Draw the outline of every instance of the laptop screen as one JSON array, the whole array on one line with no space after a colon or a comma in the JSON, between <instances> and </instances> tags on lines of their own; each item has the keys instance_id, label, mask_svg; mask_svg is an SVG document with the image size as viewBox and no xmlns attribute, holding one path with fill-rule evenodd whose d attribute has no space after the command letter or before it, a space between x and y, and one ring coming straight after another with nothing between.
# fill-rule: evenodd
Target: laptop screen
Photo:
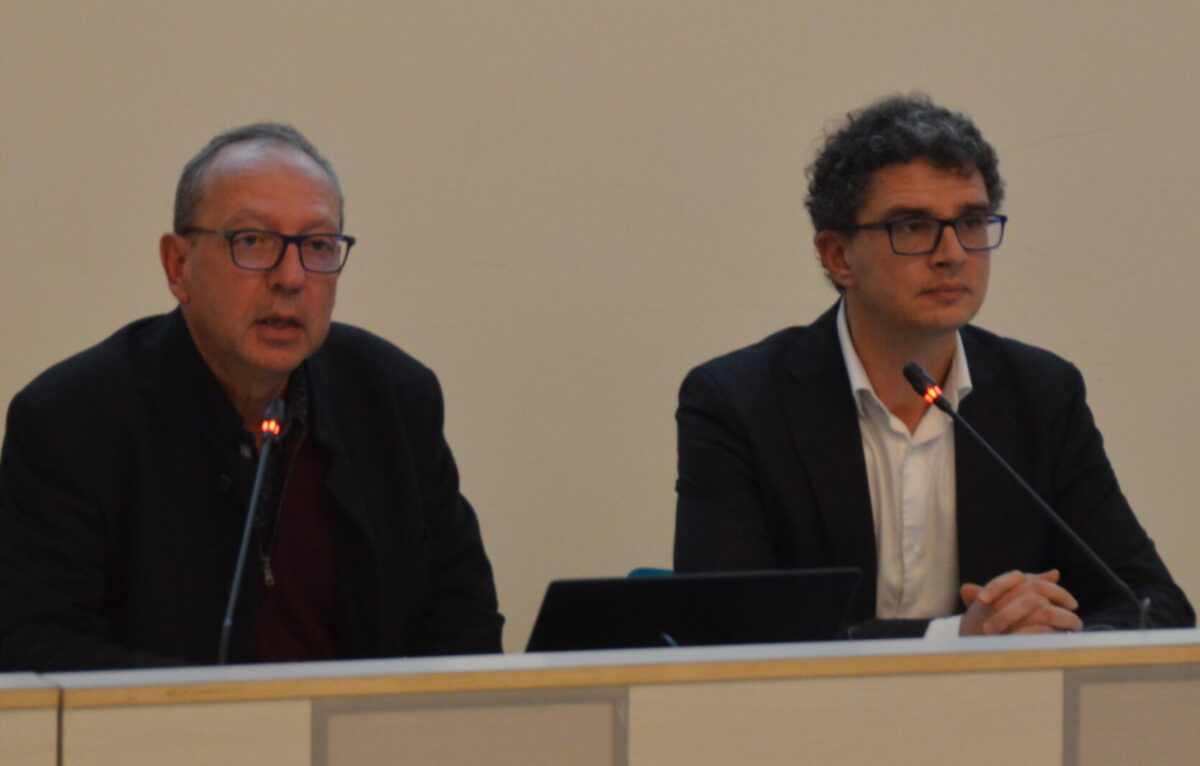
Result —
<instances>
[{"instance_id":1,"label":"laptop screen","mask_svg":"<svg viewBox=\"0 0 1200 766\"><path fill-rule=\"evenodd\" d=\"M856 567L800 570L769 570L669 575L660 577L567 579L550 582L527 647L527 651L547 651L786 642L835 639L841 630L862 573Z\"/></svg>"}]
</instances>

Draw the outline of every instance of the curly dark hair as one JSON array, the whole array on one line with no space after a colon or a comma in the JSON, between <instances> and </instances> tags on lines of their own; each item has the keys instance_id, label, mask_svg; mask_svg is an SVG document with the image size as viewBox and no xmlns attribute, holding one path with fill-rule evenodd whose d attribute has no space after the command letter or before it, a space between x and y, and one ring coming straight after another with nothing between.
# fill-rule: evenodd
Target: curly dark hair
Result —
<instances>
[{"instance_id":1,"label":"curly dark hair","mask_svg":"<svg viewBox=\"0 0 1200 766\"><path fill-rule=\"evenodd\" d=\"M176 233L182 233L186 228L195 224L194 217L204 189L206 172L220 150L232 144L247 142L271 142L290 146L304 153L316 162L328 175L335 191L339 207L339 219L344 217L344 199L338 178L332 166L300 132L290 125L271 122L262 122L242 126L228 130L214 137L203 149L187 162L178 182L175 199L173 228Z\"/></svg>"},{"instance_id":2,"label":"curly dark hair","mask_svg":"<svg viewBox=\"0 0 1200 766\"><path fill-rule=\"evenodd\" d=\"M1004 185L997 168L998 160L994 150L967 115L935 105L926 93L916 93L886 97L850 114L836 132L829 133L815 161L808 169L809 187L806 202L815 231L845 231L854 225L875 171L887 165L922 160L942 169L963 171L978 170L984 181L992 211L998 210L1004 196Z\"/></svg>"}]
</instances>

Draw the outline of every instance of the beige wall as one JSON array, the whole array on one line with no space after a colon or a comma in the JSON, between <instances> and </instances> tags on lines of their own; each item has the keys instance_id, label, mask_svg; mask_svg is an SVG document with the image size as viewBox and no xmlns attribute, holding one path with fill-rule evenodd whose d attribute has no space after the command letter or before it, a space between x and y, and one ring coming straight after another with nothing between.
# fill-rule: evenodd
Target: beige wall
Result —
<instances>
[{"instance_id":1,"label":"beige wall","mask_svg":"<svg viewBox=\"0 0 1200 766\"><path fill-rule=\"evenodd\" d=\"M554 577L620 574L635 565L669 565L672 533L675 389L688 367L789 324L806 323L834 300L813 263L802 172L826 121L880 94L919 87L973 115L1001 154L1012 221L980 324L1051 348L1078 363L1089 381L1091 401L1125 490L1185 588L1200 595L1194 432L1200 424L1191 382L1199 376L1195 285L1200 277L1200 229L1194 224L1196 176L1200 7L1189 0L1131 3L914 1L889 8L882 2L542 1L286 3L3 0L0 222L5 232L0 300L0 401L40 371L133 318L172 306L157 267L156 240L169 225L172 189L182 163L217 130L264 117L295 122L335 162L348 195L347 230L360 238L342 281L338 317L388 336L436 369L447 391L449 435L494 560L511 651L522 648L545 583Z\"/></svg>"}]
</instances>

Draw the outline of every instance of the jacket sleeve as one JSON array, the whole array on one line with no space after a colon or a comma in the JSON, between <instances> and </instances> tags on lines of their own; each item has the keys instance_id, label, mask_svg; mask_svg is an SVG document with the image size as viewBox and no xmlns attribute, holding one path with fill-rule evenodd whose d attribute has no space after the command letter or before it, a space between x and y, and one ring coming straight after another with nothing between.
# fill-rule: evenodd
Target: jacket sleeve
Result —
<instances>
[{"instance_id":1,"label":"jacket sleeve","mask_svg":"<svg viewBox=\"0 0 1200 766\"><path fill-rule=\"evenodd\" d=\"M678 457L677 500L675 526L674 567L679 572L764 569L782 566L775 552L766 518L766 511L758 490L754 457L750 440L719 384L705 368L697 368L689 373L681 385L677 413Z\"/></svg>"},{"instance_id":2,"label":"jacket sleeve","mask_svg":"<svg viewBox=\"0 0 1200 766\"><path fill-rule=\"evenodd\" d=\"M122 648L114 638L103 608L109 600L107 525L104 510L89 488L95 464L103 459L74 442L72 405L56 406L40 401L28 390L15 397L10 408L0 464L0 669L41 671L181 665L185 662Z\"/></svg>"},{"instance_id":3,"label":"jacket sleeve","mask_svg":"<svg viewBox=\"0 0 1200 766\"><path fill-rule=\"evenodd\" d=\"M443 431L444 405L440 387L433 373L425 369L428 376L427 399L422 408L427 415L420 442L415 447L420 470L425 520L431 547L428 592L409 646L409 653L415 655L439 655L500 652L503 618L499 612L491 567L485 551L475 511L460 491L458 470Z\"/></svg>"},{"instance_id":4,"label":"jacket sleeve","mask_svg":"<svg viewBox=\"0 0 1200 766\"><path fill-rule=\"evenodd\" d=\"M1070 365L1068 385L1063 388L1071 393L1067 406L1058 413L1047 416L1056 420L1061 441L1048 445L1053 466L1049 503L1140 598L1149 598L1151 627L1187 627L1195 625L1195 613L1181 589L1176 585L1151 540L1137 520L1119 486L1103 445L1103 440L1086 402L1083 378L1075 367ZM1080 601L1079 613L1088 629L1138 627L1137 608L1074 547L1064 539L1057 544L1060 560L1049 563L1063 570L1062 584Z\"/></svg>"}]
</instances>

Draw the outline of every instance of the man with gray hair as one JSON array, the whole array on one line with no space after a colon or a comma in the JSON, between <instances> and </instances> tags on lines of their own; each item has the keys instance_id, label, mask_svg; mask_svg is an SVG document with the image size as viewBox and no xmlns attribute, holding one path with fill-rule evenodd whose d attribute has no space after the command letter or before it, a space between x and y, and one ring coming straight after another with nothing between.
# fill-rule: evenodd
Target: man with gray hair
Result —
<instances>
[{"instance_id":1,"label":"man with gray hair","mask_svg":"<svg viewBox=\"0 0 1200 766\"><path fill-rule=\"evenodd\" d=\"M1079 370L1057 356L969 325L986 296L991 252L1001 244L1007 218L998 212L1004 194L995 152L968 118L917 95L885 98L853 114L826 141L810 171L809 205L820 263L841 299L810 326L788 329L693 369L682 384L677 414L679 463L675 561L677 571L855 566L865 574L852 610L852 637L1043 632L1139 625L1139 609L1079 552L988 455L942 412L916 394L901 370L916 361L937 380L950 402L1139 596L1150 598L1149 619L1154 626L1190 626L1196 617L1122 495L1086 402Z\"/></svg>"},{"instance_id":2,"label":"man with gray hair","mask_svg":"<svg viewBox=\"0 0 1200 766\"><path fill-rule=\"evenodd\" d=\"M214 663L261 443L259 429L269 402L282 399L286 413L276 457L266 465L263 498L253 523L249 560L230 639L232 661L286 661L499 651L502 620L475 513L460 492L455 463L444 437L441 388L430 370L381 337L331 321L337 283L355 239L343 233L343 196L334 169L299 132L287 125L260 122L219 134L186 165L177 188L173 231L160 238L161 265L178 307L169 314L142 319L37 377L10 404L0 469L0 670L53 670Z\"/></svg>"}]
</instances>

